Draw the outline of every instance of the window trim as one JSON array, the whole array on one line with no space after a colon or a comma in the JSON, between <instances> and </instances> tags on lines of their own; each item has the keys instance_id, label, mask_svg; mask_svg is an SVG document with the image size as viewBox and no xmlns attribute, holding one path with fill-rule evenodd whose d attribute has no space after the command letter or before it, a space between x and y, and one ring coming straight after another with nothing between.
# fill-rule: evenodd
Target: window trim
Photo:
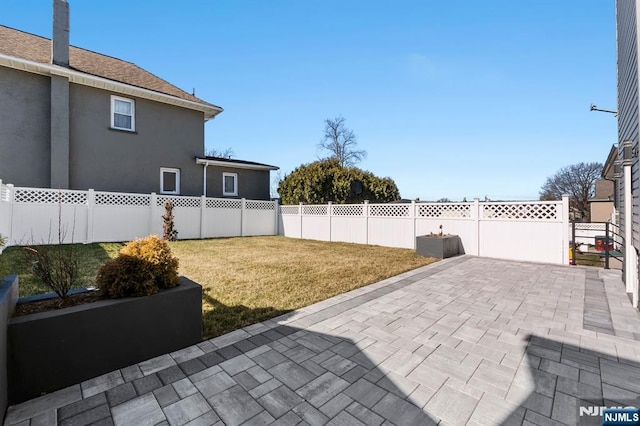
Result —
<instances>
[{"instance_id":1,"label":"window trim","mask_svg":"<svg viewBox=\"0 0 640 426\"><path fill-rule=\"evenodd\" d=\"M160 167L160 194L179 195L180 193L180 169L178 168ZM175 173L176 177L176 191L164 191L164 172Z\"/></svg>"},{"instance_id":2,"label":"window trim","mask_svg":"<svg viewBox=\"0 0 640 426\"><path fill-rule=\"evenodd\" d=\"M133 99L121 97L115 95L111 95L111 104L110 125L112 129L120 130L125 131L131 132L135 132L136 125L135 121L135 102ZM119 127L115 125L115 102L118 101L127 102L131 104L131 128Z\"/></svg>"},{"instance_id":3,"label":"window trim","mask_svg":"<svg viewBox=\"0 0 640 426\"><path fill-rule=\"evenodd\" d=\"M222 184L223 196L238 196L238 174L236 173L224 172L222 174ZM234 179L234 191L232 192L226 192L225 189L225 183L226 177L233 177Z\"/></svg>"}]
</instances>

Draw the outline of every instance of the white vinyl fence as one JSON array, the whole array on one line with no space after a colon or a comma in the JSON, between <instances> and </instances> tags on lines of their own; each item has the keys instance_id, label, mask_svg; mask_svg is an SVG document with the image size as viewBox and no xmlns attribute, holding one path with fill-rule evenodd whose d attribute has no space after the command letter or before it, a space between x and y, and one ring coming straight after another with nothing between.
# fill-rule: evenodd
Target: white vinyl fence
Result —
<instances>
[{"instance_id":1,"label":"white vinyl fence","mask_svg":"<svg viewBox=\"0 0 640 426\"><path fill-rule=\"evenodd\" d=\"M283 235L287 237L348 242L414 249L416 236L441 232L459 235L465 253L487 257L562 264L568 264L568 249L570 238L568 215L568 200L544 202L491 202L431 203L324 205L289 205L278 207L277 202L253 200L124 193L14 187L0 183L0 234L8 238L8 245L57 243L60 217L65 243L74 242L82 243L127 241L151 234L161 235L165 200L173 200L175 223L179 239L265 235Z\"/></svg>"},{"instance_id":2,"label":"white vinyl fence","mask_svg":"<svg viewBox=\"0 0 640 426\"><path fill-rule=\"evenodd\" d=\"M568 264L569 231L568 210L568 197L561 201L493 202L431 203L371 204L283 205L280 209L279 234L289 237L329 241L339 241L414 249L416 236L440 232L440 225L444 234L455 234L460 236L465 253L479 256L560 264Z\"/></svg>"},{"instance_id":3,"label":"white vinyl fence","mask_svg":"<svg viewBox=\"0 0 640 426\"><path fill-rule=\"evenodd\" d=\"M81 243L126 241L152 234L163 235L164 201L171 200L174 205L173 209L175 228L178 232L178 239L192 239L218 237L277 235L277 202L239 199L222 199L202 197L170 196L154 194L117 193L113 192L64 190L16 187L5 185L0 182L0 234L8 238L8 245L54 243L58 241L59 217L65 243L74 242Z\"/></svg>"}]
</instances>

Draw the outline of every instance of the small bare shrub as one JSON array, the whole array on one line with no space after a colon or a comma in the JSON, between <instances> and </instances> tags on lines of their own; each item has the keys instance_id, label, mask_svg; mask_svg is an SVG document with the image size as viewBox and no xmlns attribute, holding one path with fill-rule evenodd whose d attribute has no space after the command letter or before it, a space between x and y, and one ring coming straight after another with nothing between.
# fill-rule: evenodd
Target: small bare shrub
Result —
<instances>
[{"instance_id":1,"label":"small bare shrub","mask_svg":"<svg viewBox=\"0 0 640 426\"><path fill-rule=\"evenodd\" d=\"M165 209L165 213L162 217L163 221L163 239L169 241L176 241L178 234L178 232L175 228L174 218L173 211L174 206L171 200L167 200L164 205Z\"/></svg>"},{"instance_id":2,"label":"small bare shrub","mask_svg":"<svg viewBox=\"0 0 640 426\"><path fill-rule=\"evenodd\" d=\"M56 293L64 302L70 290L76 286L79 276L79 265L74 248L72 243L68 247L62 247L66 236L66 230L62 224L62 208L61 197L59 193L58 198L58 221L57 244L53 245L34 245L33 243L27 246L23 247L23 252L30 264L32 273L47 287ZM73 242L73 233L71 243Z\"/></svg>"}]
</instances>

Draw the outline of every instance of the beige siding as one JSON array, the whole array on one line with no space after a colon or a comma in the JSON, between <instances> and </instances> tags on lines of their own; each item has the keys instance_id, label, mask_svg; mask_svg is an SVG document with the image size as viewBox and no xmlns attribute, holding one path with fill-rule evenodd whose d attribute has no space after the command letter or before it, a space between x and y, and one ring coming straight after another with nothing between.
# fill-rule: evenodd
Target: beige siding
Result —
<instances>
[{"instance_id":1,"label":"beige siding","mask_svg":"<svg viewBox=\"0 0 640 426\"><path fill-rule=\"evenodd\" d=\"M614 207L613 201L592 201L590 204L591 222L607 222L611 219Z\"/></svg>"}]
</instances>

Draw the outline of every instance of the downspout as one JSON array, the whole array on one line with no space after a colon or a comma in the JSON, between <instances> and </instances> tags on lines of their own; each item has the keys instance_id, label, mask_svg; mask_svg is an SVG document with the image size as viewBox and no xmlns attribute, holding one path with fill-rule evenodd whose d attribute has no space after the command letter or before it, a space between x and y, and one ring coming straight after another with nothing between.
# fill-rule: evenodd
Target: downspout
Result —
<instances>
[{"instance_id":1,"label":"downspout","mask_svg":"<svg viewBox=\"0 0 640 426\"><path fill-rule=\"evenodd\" d=\"M633 214L632 210L633 206L632 179L632 162L631 157L632 141L626 140L623 143L623 156L624 190L624 197L625 251L624 255L625 281L626 292L633 295L635 282L635 270L637 270L637 266L634 261L636 257L634 255L632 224Z\"/></svg>"},{"instance_id":2,"label":"downspout","mask_svg":"<svg viewBox=\"0 0 640 426\"><path fill-rule=\"evenodd\" d=\"M207 197L206 196L207 192L207 169L208 163L204 163L203 176L203 196Z\"/></svg>"},{"instance_id":3,"label":"downspout","mask_svg":"<svg viewBox=\"0 0 640 426\"><path fill-rule=\"evenodd\" d=\"M625 240L625 262L627 263L625 266L625 280L627 293L631 293L633 286L631 272L634 266L629 264L631 260L631 250L633 249L632 242L632 234L631 230L632 224L632 204L633 202L631 190L631 165L624 165L624 196L625 202L624 206Z\"/></svg>"}]
</instances>

